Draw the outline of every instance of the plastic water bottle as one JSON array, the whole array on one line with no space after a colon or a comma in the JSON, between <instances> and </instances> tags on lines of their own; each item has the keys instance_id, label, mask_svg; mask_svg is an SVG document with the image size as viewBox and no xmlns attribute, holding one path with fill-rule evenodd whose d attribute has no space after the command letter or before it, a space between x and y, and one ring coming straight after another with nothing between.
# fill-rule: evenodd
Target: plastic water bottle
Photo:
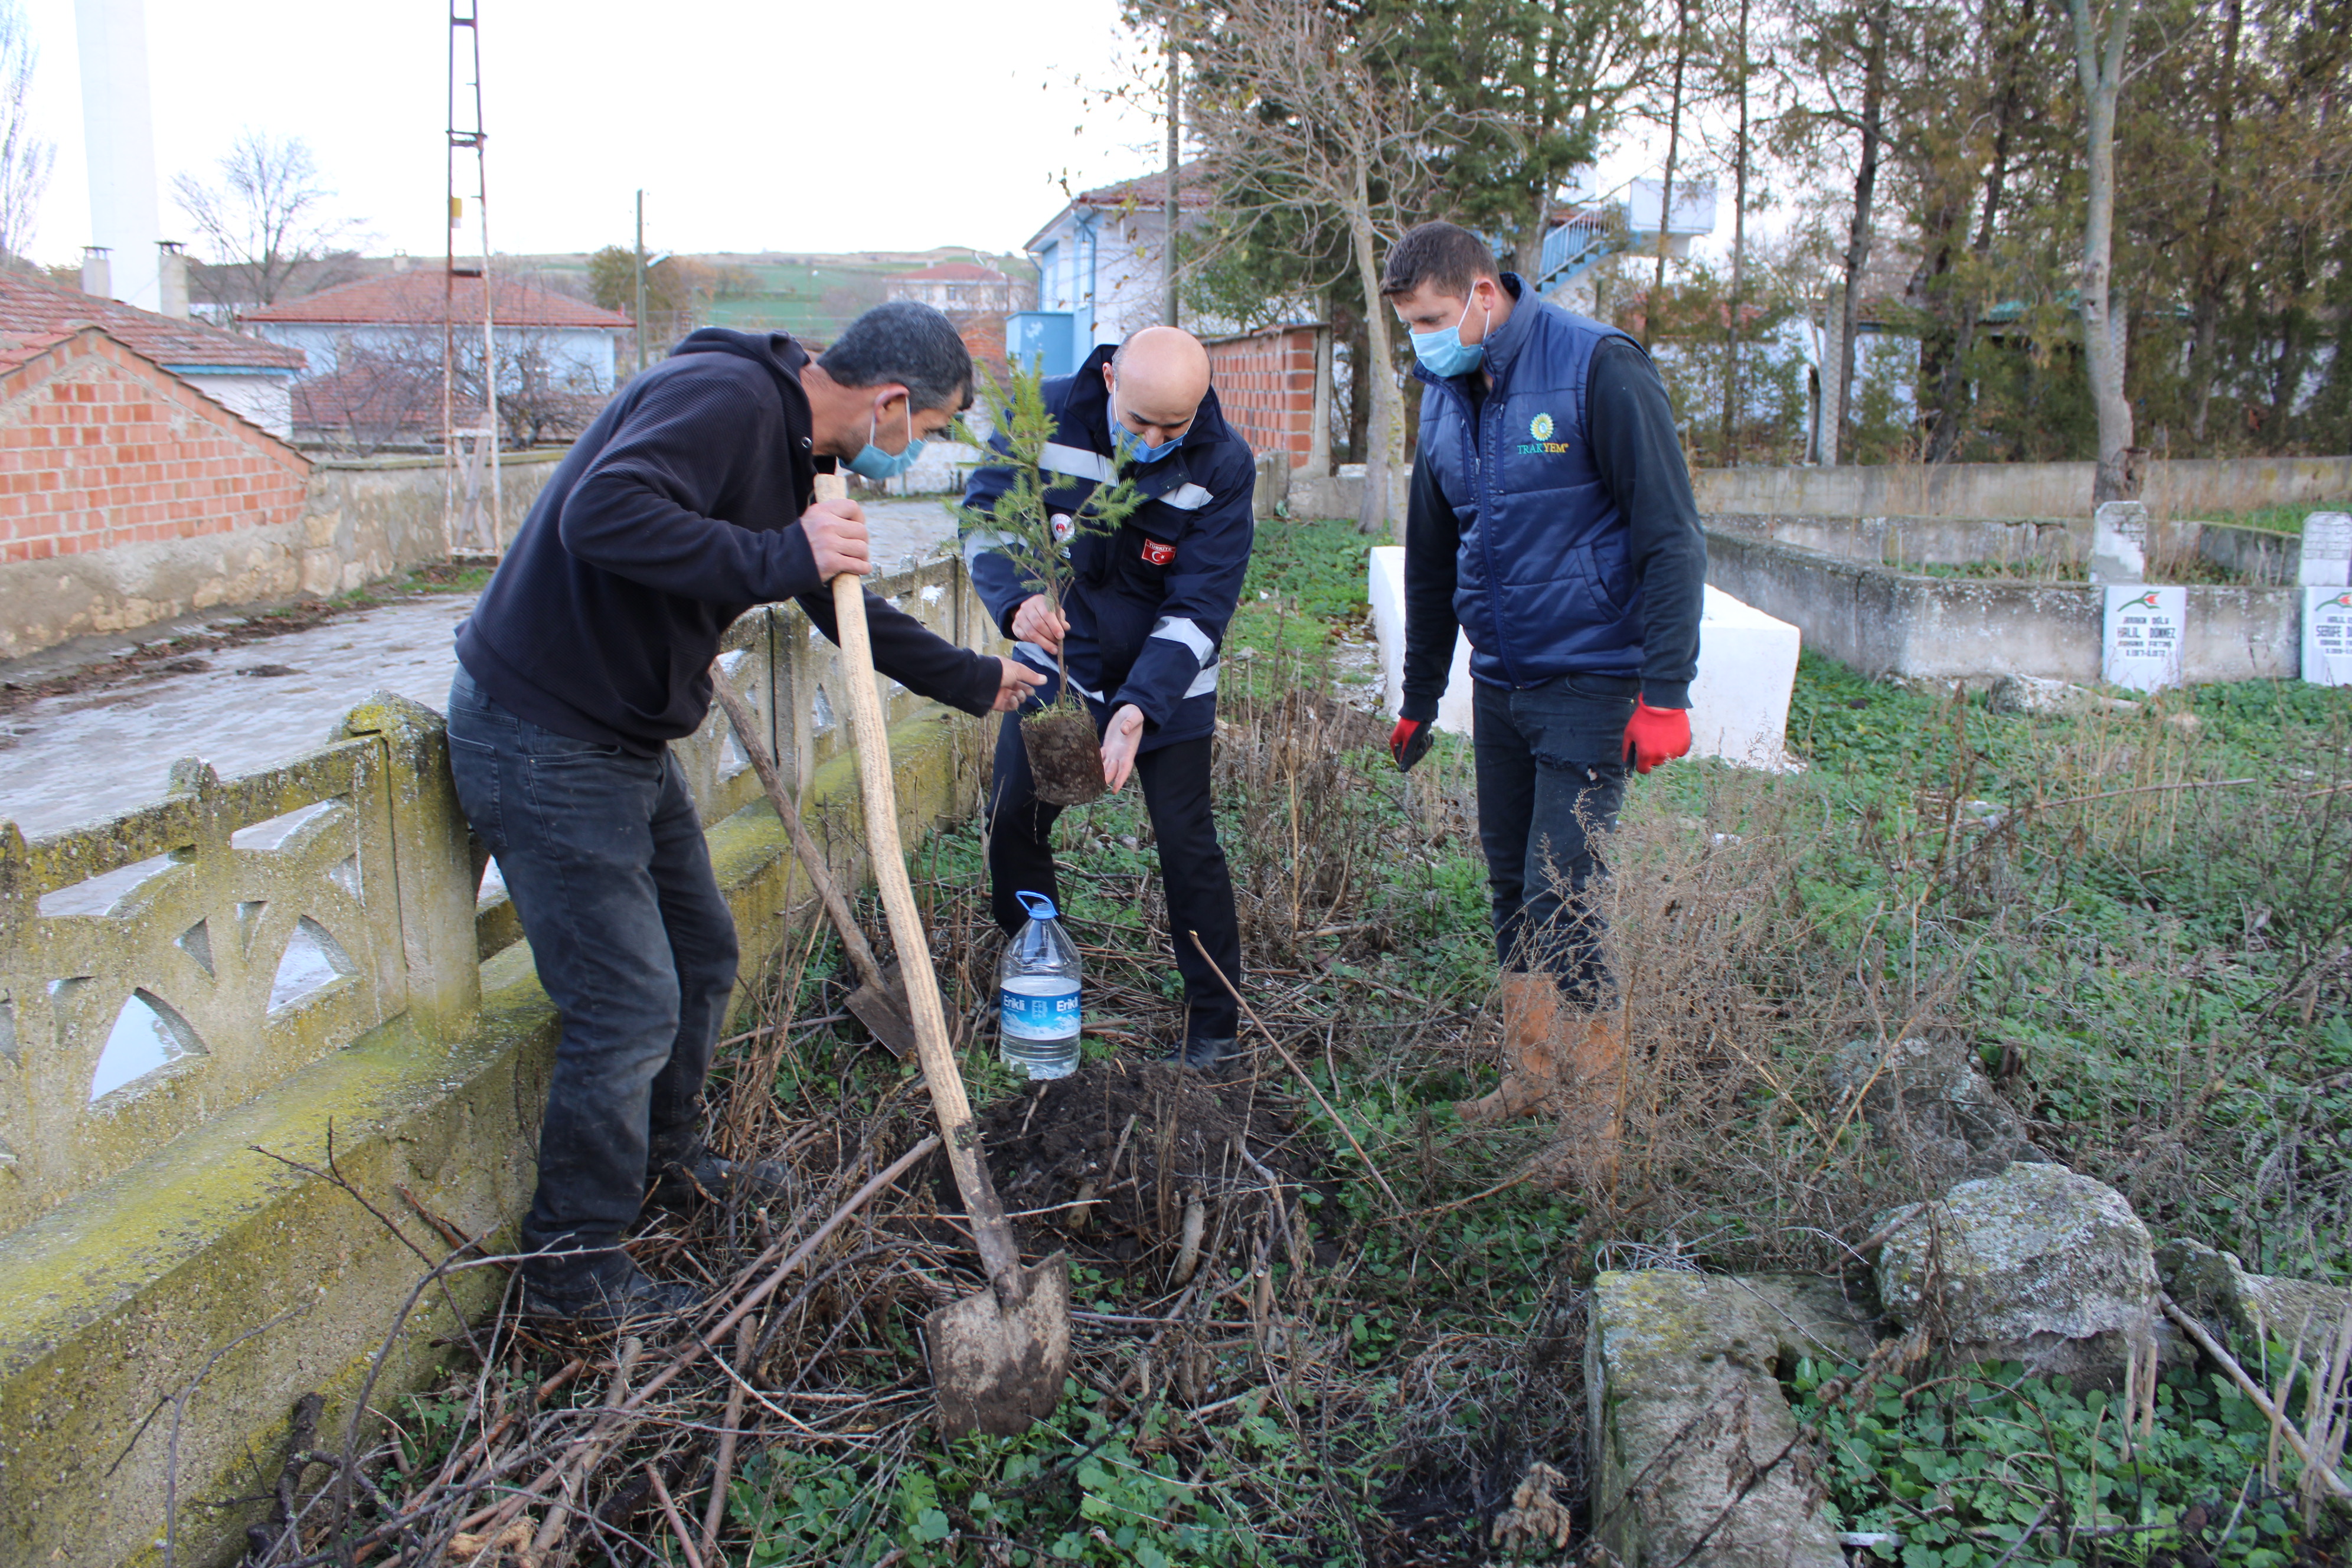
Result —
<instances>
[{"instance_id":1,"label":"plastic water bottle","mask_svg":"<svg viewBox=\"0 0 2352 1568\"><path fill-rule=\"evenodd\" d=\"M1041 895L1025 892L1015 894L1031 918L1004 948L1000 962L1001 1050L1003 1061L1035 1080L1067 1077L1078 1068L1081 1025L1081 961L1076 947L1060 924L1054 903Z\"/></svg>"}]
</instances>

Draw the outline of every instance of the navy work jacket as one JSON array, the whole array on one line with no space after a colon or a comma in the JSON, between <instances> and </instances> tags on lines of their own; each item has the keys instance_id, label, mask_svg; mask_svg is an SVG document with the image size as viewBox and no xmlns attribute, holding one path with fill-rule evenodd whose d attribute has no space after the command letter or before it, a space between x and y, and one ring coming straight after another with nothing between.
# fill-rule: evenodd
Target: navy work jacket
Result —
<instances>
[{"instance_id":1,"label":"navy work jacket","mask_svg":"<svg viewBox=\"0 0 2352 1568\"><path fill-rule=\"evenodd\" d=\"M1240 594L1254 538L1254 463L1249 447L1224 421L1213 389L1205 396L1175 453L1130 471L1145 500L1115 531L1076 531L1065 547L1074 575L1064 606L1069 627L1063 650L1072 688L1087 700L1099 728L1121 705L1133 704L1146 716L1142 752L1212 733L1220 649ZM1074 514L1097 487L1117 478L1108 395L1101 374L1113 349L1098 347L1074 376L1048 378L1042 388L1045 406L1058 422L1043 455L1049 514ZM1003 548L1005 537L967 519L961 546L976 590L1006 637L1017 608L1040 587ZM975 470L965 492L964 507L985 517L1013 481L1013 469L993 465ZM1016 656L1048 675L1058 672L1055 657L1034 643L1016 642Z\"/></svg>"},{"instance_id":2,"label":"navy work jacket","mask_svg":"<svg viewBox=\"0 0 2352 1568\"><path fill-rule=\"evenodd\" d=\"M1633 570L1628 524L1597 473L1586 426L1588 377L1594 348L1608 338L1631 338L1616 329L1567 311L1520 288L1512 315L1486 339L1484 365L1494 384L1480 400L1470 395L1476 371L1448 380L1414 368L1424 384L1416 461L1428 465L1460 528L1454 608L1472 646L1471 675L1484 683L1522 689L1570 672L1639 678L1643 666L1643 595Z\"/></svg>"}]
</instances>

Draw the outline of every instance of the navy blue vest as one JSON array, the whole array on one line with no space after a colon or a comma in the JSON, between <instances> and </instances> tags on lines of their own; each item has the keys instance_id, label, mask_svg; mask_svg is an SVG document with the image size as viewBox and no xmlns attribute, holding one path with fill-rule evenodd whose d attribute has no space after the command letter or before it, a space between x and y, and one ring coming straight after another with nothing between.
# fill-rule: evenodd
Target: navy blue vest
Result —
<instances>
[{"instance_id":1,"label":"navy blue vest","mask_svg":"<svg viewBox=\"0 0 2352 1568\"><path fill-rule=\"evenodd\" d=\"M1416 462L1429 464L1460 529L1454 612L1473 647L1472 675L1487 684L1524 689L1570 672L1638 678L1642 666L1642 593L1631 568L1628 524L1596 474L1586 427L1586 390L1592 351L1603 339L1628 335L1543 301L1521 288L1509 319L1489 337L1485 364L1496 383L1482 403L1473 405L1469 376L1446 380L1414 369L1424 384Z\"/></svg>"}]
</instances>

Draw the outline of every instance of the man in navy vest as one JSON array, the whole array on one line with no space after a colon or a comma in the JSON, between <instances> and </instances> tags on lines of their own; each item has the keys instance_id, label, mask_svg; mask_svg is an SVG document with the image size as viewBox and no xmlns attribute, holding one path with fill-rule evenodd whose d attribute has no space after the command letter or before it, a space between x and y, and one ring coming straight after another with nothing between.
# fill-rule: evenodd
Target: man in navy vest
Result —
<instances>
[{"instance_id":1,"label":"man in navy vest","mask_svg":"<svg viewBox=\"0 0 2352 1568\"><path fill-rule=\"evenodd\" d=\"M1239 1006L1224 983L1241 984L1241 953L1232 881L1211 814L1210 770L1219 650L1240 592L1254 537L1252 452L1223 419L1199 340L1173 327L1152 327L1094 353L1073 376L1046 379L1042 395L1058 426L1042 464L1057 482L1044 498L1053 513L1074 513L1096 487L1125 473L1147 499L1115 532L1077 532L1066 547L1074 576L1061 616L985 527L969 529L963 546L974 586L1022 659L1050 678L1028 710L1056 697L1058 652L1103 735L1104 776L1114 791L1139 776L1155 837L1187 1014L1178 1059L1204 1069L1234 1047ZM998 739L990 798L988 854L993 916L1009 935L1027 920L1017 895L1039 892L1059 902L1049 832L1061 809L1038 801L1018 723L1006 721ZM1013 479L1008 468L976 470L964 505L985 516Z\"/></svg>"},{"instance_id":2,"label":"man in navy vest","mask_svg":"<svg viewBox=\"0 0 2352 1568\"><path fill-rule=\"evenodd\" d=\"M1459 627L1473 647L1474 743L1482 846L1488 861L1502 978L1506 1073L1496 1090L1456 1108L1467 1121L1503 1120L1547 1108L1560 1111L1577 1178L1605 1182L1614 1171L1626 1044L1586 889L1601 868L1590 837L1614 825L1629 766L1641 773L1689 751L1688 689L1696 670L1705 574L1705 545L1666 391L1645 351L1626 334L1540 300L1469 230L1435 222L1410 230L1389 254L1381 289L1412 335L1424 389L1407 524L1405 697L1391 745L1399 767L1410 768L1427 750Z\"/></svg>"}]
</instances>

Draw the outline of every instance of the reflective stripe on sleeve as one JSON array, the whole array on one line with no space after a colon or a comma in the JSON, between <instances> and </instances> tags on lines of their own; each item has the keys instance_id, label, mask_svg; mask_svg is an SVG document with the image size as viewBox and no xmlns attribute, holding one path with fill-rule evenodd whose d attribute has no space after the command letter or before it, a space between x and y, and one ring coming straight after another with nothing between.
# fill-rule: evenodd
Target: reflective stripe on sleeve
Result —
<instances>
[{"instance_id":1,"label":"reflective stripe on sleeve","mask_svg":"<svg viewBox=\"0 0 2352 1568\"><path fill-rule=\"evenodd\" d=\"M1216 692L1218 682L1218 668L1213 664L1202 671L1189 685L1184 693L1186 699Z\"/></svg>"},{"instance_id":2,"label":"reflective stripe on sleeve","mask_svg":"<svg viewBox=\"0 0 2352 1568\"><path fill-rule=\"evenodd\" d=\"M961 554L968 566L975 564L981 555L1016 545L1018 542L1014 537L1003 531L985 530L974 530L966 534L962 543Z\"/></svg>"},{"instance_id":3,"label":"reflective stripe on sleeve","mask_svg":"<svg viewBox=\"0 0 2352 1568\"><path fill-rule=\"evenodd\" d=\"M1205 667L1215 658L1215 644L1192 620L1186 617L1161 617L1150 634L1150 637L1162 638L1181 643L1191 650L1199 663Z\"/></svg>"},{"instance_id":4,"label":"reflective stripe on sleeve","mask_svg":"<svg viewBox=\"0 0 2352 1568\"><path fill-rule=\"evenodd\" d=\"M1040 454L1039 466L1047 471L1101 483L1110 482L1115 476L1111 459L1105 455L1050 441L1045 445Z\"/></svg>"}]
</instances>

